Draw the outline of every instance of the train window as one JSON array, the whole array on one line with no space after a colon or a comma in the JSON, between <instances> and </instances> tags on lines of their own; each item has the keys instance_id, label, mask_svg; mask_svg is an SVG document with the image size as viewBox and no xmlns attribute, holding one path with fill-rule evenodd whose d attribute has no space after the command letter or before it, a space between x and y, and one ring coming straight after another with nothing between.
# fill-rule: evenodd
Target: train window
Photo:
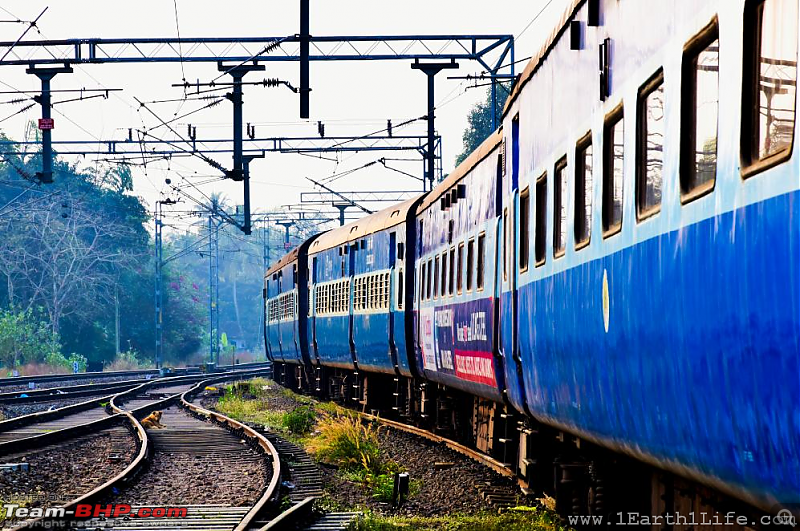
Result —
<instances>
[{"instance_id":1,"label":"train window","mask_svg":"<svg viewBox=\"0 0 800 531\"><path fill-rule=\"evenodd\" d=\"M687 44L684 50L682 69L682 102L681 115L682 127L680 174L680 182L684 200L690 200L713 190L717 168L717 145L719 90L719 44L717 23L715 21Z\"/></svg>"},{"instance_id":2,"label":"train window","mask_svg":"<svg viewBox=\"0 0 800 531\"><path fill-rule=\"evenodd\" d=\"M508 250L508 210L506 207L503 212L503 233L502 250L503 254L502 258L503 266L503 279L505 282L508 278L508 259L509 255Z\"/></svg>"},{"instance_id":3,"label":"train window","mask_svg":"<svg viewBox=\"0 0 800 531\"><path fill-rule=\"evenodd\" d=\"M449 270L448 294L453 297L455 286L454 287L455 258L455 248L450 248Z\"/></svg>"},{"instance_id":4,"label":"train window","mask_svg":"<svg viewBox=\"0 0 800 531\"><path fill-rule=\"evenodd\" d=\"M420 300L426 300L425 293L426 280L427 268L427 262L423 262L422 265L420 283Z\"/></svg>"},{"instance_id":5,"label":"train window","mask_svg":"<svg viewBox=\"0 0 800 531\"><path fill-rule=\"evenodd\" d=\"M402 309L404 300L404 271L399 269L398 274L397 288L396 301L396 305L398 309Z\"/></svg>"},{"instance_id":6,"label":"train window","mask_svg":"<svg viewBox=\"0 0 800 531\"><path fill-rule=\"evenodd\" d=\"M567 226L567 211L566 207L567 185L567 159L564 157L556 163L554 174L554 208L553 212L554 224L554 241L553 252L555 257L559 257L564 255L566 247Z\"/></svg>"},{"instance_id":7,"label":"train window","mask_svg":"<svg viewBox=\"0 0 800 531\"><path fill-rule=\"evenodd\" d=\"M448 253L446 249L441 256L442 267L441 272L441 293L442 297L446 296L448 287L447 281L448 277L448 262L447 264Z\"/></svg>"},{"instance_id":8,"label":"train window","mask_svg":"<svg viewBox=\"0 0 800 531\"><path fill-rule=\"evenodd\" d=\"M798 20L798 0L754 0L747 2L745 8L743 96L741 148L745 178L788 158L792 151L796 104Z\"/></svg>"},{"instance_id":9,"label":"train window","mask_svg":"<svg viewBox=\"0 0 800 531\"><path fill-rule=\"evenodd\" d=\"M399 242L397 245L397 259L399 260L403 260L404 258L404 242Z\"/></svg>"},{"instance_id":10,"label":"train window","mask_svg":"<svg viewBox=\"0 0 800 531\"><path fill-rule=\"evenodd\" d=\"M417 256L420 256L422 254L423 238L423 231L424 225L423 220L419 220L419 230L417 240Z\"/></svg>"},{"instance_id":11,"label":"train window","mask_svg":"<svg viewBox=\"0 0 800 531\"><path fill-rule=\"evenodd\" d=\"M530 228L530 189L526 188L520 195L519 210L519 267L521 272L528 270L529 254Z\"/></svg>"},{"instance_id":12,"label":"train window","mask_svg":"<svg viewBox=\"0 0 800 531\"><path fill-rule=\"evenodd\" d=\"M546 172L539 177L536 183L536 205L535 218L536 216L534 249L535 255L535 266L540 266L546 262L546 224L547 186L547 174Z\"/></svg>"},{"instance_id":13,"label":"train window","mask_svg":"<svg viewBox=\"0 0 800 531\"><path fill-rule=\"evenodd\" d=\"M368 285L367 283L367 279L362 277L360 280L360 284L359 303L359 308L363 310L367 309L367 289Z\"/></svg>"},{"instance_id":14,"label":"train window","mask_svg":"<svg viewBox=\"0 0 800 531\"><path fill-rule=\"evenodd\" d=\"M637 113L637 164L636 187L637 211L640 219L657 212L661 205L665 131L664 100L664 82L663 71L659 70L640 90L639 93Z\"/></svg>"},{"instance_id":15,"label":"train window","mask_svg":"<svg viewBox=\"0 0 800 531\"><path fill-rule=\"evenodd\" d=\"M576 249L581 248L590 241L591 233L592 205L593 169L593 153L591 131L585 137L578 141L576 151L575 209L574 230Z\"/></svg>"},{"instance_id":16,"label":"train window","mask_svg":"<svg viewBox=\"0 0 800 531\"><path fill-rule=\"evenodd\" d=\"M483 290L484 286L485 264L485 239L486 241L485 233L483 233L478 236L477 245L477 271L476 286L478 291Z\"/></svg>"},{"instance_id":17,"label":"train window","mask_svg":"<svg viewBox=\"0 0 800 531\"><path fill-rule=\"evenodd\" d=\"M462 293L463 283L463 277L464 245L463 243L459 243L458 247L457 262L457 293L460 294Z\"/></svg>"},{"instance_id":18,"label":"train window","mask_svg":"<svg viewBox=\"0 0 800 531\"><path fill-rule=\"evenodd\" d=\"M437 255L434 260L433 287L433 294L434 298L438 298L439 293L440 275L440 257Z\"/></svg>"},{"instance_id":19,"label":"train window","mask_svg":"<svg viewBox=\"0 0 800 531\"><path fill-rule=\"evenodd\" d=\"M473 288L474 271L475 259L475 255L474 251L475 243L474 239L469 239L467 246L466 279L466 289L469 293Z\"/></svg>"},{"instance_id":20,"label":"train window","mask_svg":"<svg viewBox=\"0 0 800 531\"><path fill-rule=\"evenodd\" d=\"M603 170L603 199L602 208L603 228L606 236L614 234L621 230L622 220L624 167L624 120L623 109L621 106L612 112L606 120L604 127L603 152L604 159Z\"/></svg>"},{"instance_id":21,"label":"train window","mask_svg":"<svg viewBox=\"0 0 800 531\"><path fill-rule=\"evenodd\" d=\"M428 267L427 268L426 291L426 297L429 301L431 299L432 291L431 289L432 285L432 261L430 258L427 263Z\"/></svg>"}]
</instances>

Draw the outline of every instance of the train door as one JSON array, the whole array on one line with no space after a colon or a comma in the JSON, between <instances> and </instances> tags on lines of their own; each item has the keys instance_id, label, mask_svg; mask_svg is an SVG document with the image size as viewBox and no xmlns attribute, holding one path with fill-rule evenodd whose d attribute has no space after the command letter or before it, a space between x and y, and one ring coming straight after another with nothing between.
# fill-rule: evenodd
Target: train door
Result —
<instances>
[{"instance_id":1,"label":"train door","mask_svg":"<svg viewBox=\"0 0 800 531\"><path fill-rule=\"evenodd\" d=\"M316 285L318 281L318 257L315 255L312 259L312 265L310 274L309 299L309 313L311 317L310 321L311 331L311 340L310 344L312 351L311 353L317 364L320 364L317 339L316 330L317 304L317 297L318 297Z\"/></svg>"},{"instance_id":2,"label":"train door","mask_svg":"<svg viewBox=\"0 0 800 531\"><path fill-rule=\"evenodd\" d=\"M498 157L495 181L495 214L497 218L495 240L496 244L494 278L494 299L492 319L493 342L492 347L496 368L498 389L501 393L505 392L505 376L502 372L505 362L503 358L500 341L501 313L500 309L501 305L503 274L508 274L504 266L506 262L506 241L505 234L507 230L504 217L503 194L503 174L504 166L502 152Z\"/></svg>"},{"instance_id":3,"label":"train door","mask_svg":"<svg viewBox=\"0 0 800 531\"><path fill-rule=\"evenodd\" d=\"M521 239L527 239L528 231L520 231L520 227L525 226L529 223L530 204L528 192L520 193L519 186L520 159L519 154L519 120L516 116L512 121L510 179L504 179L504 196L509 199L504 205L503 212L504 240L504 250L503 277L500 309L501 331L500 348L505 361L504 366L507 397L512 406L521 412L527 412L522 381L522 368L518 348L518 329L519 325L518 304L519 275L521 270L525 270L528 258L527 254L528 242Z\"/></svg>"},{"instance_id":4,"label":"train door","mask_svg":"<svg viewBox=\"0 0 800 531\"><path fill-rule=\"evenodd\" d=\"M398 273L397 255L397 241L396 232L390 232L389 239L389 266L390 270L389 279L389 293L388 324L389 354L395 369L398 365L397 356L397 350L395 340L395 313L393 310L395 303L393 300L393 294L398 293L396 289L397 281L394 276ZM402 269L399 273L402 277Z\"/></svg>"},{"instance_id":5,"label":"train door","mask_svg":"<svg viewBox=\"0 0 800 531\"><path fill-rule=\"evenodd\" d=\"M348 243L344 243L344 252L347 253L346 263L347 267L343 272L343 278L348 278L349 282L345 285L348 286L347 300L349 317L349 339L350 347L354 363L357 364L358 360L355 343L354 330L353 295L354 282L353 278L355 270L356 246L352 246Z\"/></svg>"},{"instance_id":6,"label":"train door","mask_svg":"<svg viewBox=\"0 0 800 531\"><path fill-rule=\"evenodd\" d=\"M284 359L283 352L283 329L281 320L282 314L279 310L278 317L276 324L277 336L278 340L278 344L281 355L281 359ZM279 305L279 309L281 300L280 295L282 292L282 271L278 271L277 282L277 290L276 292L278 296L275 300L275 303Z\"/></svg>"},{"instance_id":7,"label":"train door","mask_svg":"<svg viewBox=\"0 0 800 531\"><path fill-rule=\"evenodd\" d=\"M292 292L290 292L290 296L293 301L292 307L293 315L291 315L292 328L292 332L295 350L295 356L298 360L302 359L300 347L299 326L299 322L300 316L298 307L299 299L299 283L298 264L294 263L292 271Z\"/></svg>"}]
</instances>

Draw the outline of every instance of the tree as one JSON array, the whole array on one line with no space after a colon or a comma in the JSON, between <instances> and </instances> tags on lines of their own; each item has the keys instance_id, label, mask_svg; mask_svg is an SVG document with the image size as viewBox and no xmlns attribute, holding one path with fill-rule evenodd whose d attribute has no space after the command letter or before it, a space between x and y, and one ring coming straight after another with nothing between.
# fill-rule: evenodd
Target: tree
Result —
<instances>
[{"instance_id":1,"label":"tree","mask_svg":"<svg viewBox=\"0 0 800 531\"><path fill-rule=\"evenodd\" d=\"M0 219L0 232L7 236L0 241L0 270L6 277L10 305L19 304L26 310L38 305L46 309L54 333L59 333L62 319L79 311L83 314L103 303L110 303L119 271L130 266L136 257L130 249L121 248L115 243L128 238L129 228L106 218L102 212L86 209L77 196L66 193L58 197L35 198L24 202L16 212Z\"/></svg>"},{"instance_id":2,"label":"tree","mask_svg":"<svg viewBox=\"0 0 800 531\"><path fill-rule=\"evenodd\" d=\"M0 362L7 368L14 368L25 363L44 361L49 355L60 355L61 344L60 346L58 335L49 330L47 324L39 319L36 311L32 309L22 310L11 309L7 310L0 310Z\"/></svg>"},{"instance_id":3,"label":"tree","mask_svg":"<svg viewBox=\"0 0 800 531\"><path fill-rule=\"evenodd\" d=\"M481 143L493 133L492 122L492 112L491 87L488 87L485 100L478 103L470 110L468 117L468 126L465 130L462 137L463 141L463 152L456 157L456 165L460 164L475 150L479 147ZM509 93L505 85L498 83L496 91L497 97L497 103L496 112L499 122L500 114L504 106Z\"/></svg>"}]
</instances>

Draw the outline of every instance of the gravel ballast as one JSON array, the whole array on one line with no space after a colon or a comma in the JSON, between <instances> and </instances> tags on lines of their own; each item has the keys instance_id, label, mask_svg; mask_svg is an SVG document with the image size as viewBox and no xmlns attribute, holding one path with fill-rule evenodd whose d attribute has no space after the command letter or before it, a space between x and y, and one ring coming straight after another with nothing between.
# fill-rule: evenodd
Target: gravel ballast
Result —
<instances>
[{"instance_id":1,"label":"gravel ballast","mask_svg":"<svg viewBox=\"0 0 800 531\"><path fill-rule=\"evenodd\" d=\"M0 414L3 420L14 418L21 416L59 408L84 402L91 400L93 396L86 396L82 397L67 398L49 401L23 404L4 404L0 405ZM110 393L106 391L96 396L106 396Z\"/></svg>"},{"instance_id":2,"label":"gravel ballast","mask_svg":"<svg viewBox=\"0 0 800 531\"><path fill-rule=\"evenodd\" d=\"M208 421L204 422L194 418L175 406L164 411L161 423L166 427L162 429L149 429L148 434L153 445L154 455L146 471L136 478L136 482L117 496L112 502L140 505L179 505L216 504L242 507L252 505L258 500L269 481L271 471L263 454L250 447L241 439L227 430Z\"/></svg>"},{"instance_id":3,"label":"gravel ballast","mask_svg":"<svg viewBox=\"0 0 800 531\"><path fill-rule=\"evenodd\" d=\"M102 432L81 437L58 446L53 445L22 454L6 456L0 459L0 463L14 463L27 462L30 468L28 472L0 472L0 499L8 501L18 501L30 507L48 507L60 505L90 491L120 473L134 458L137 450L134 436L125 428L113 428Z\"/></svg>"},{"instance_id":4,"label":"gravel ballast","mask_svg":"<svg viewBox=\"0 0 800 531\"><path fill-rule=\"evenodd\" d=\"M485 466L438 443L388 427L382 427L379 433L380 447L385 456L400 465L415 485L413 495L401 508L394 508L373 498L370 490L342 478L335 469L323 467L326 493L332 502L349 507L368 508L379 513L410 516L441 516L451 514L475 514L491 508L481 496L478 488L490 485L496 490L510 497L521 496L519 489L512 479L501 476ZM437 463L453 464L446 469L438 470L433 467Z\"/></svg>"}]
</instances>

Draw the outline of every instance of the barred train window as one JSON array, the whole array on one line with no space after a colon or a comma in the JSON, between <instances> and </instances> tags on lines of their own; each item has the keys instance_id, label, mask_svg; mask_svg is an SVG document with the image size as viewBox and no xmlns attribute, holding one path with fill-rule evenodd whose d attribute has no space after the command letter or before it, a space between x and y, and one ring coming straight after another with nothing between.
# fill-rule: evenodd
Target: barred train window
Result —
<instances>
[{"instance_id":1,"label":"barred train window","mask_svg":"<svg viewBox=\"0 0 800 531\"><path fill-rule=\"evenodd\" d=\"M438 298L439 293L440 267L440 257L437 255L434 260L433 288L434 298Z\"/></svg>"},{"instance_id":2,"label":"barred train window","mask_svg":"<svg viewBox=\"0 0 800 531\"><path fill-rule=\"evenodd\" d=\"M719 46L718 29L716 21L685 46L682 69L683 80L681 117L682 121L681 160L680 177L682 192L689 200L713 189L717 168L717 148L719 101Z\"/></svg>"},{"instance_id":3,"label":"barred train window","mask_svg":"<svg viewBox=\"0 0 800 531\"><path fill-rule=\"evenodd\" d=\"M478 236L477 245L477 290L482 290L484 287L485 263L485 239L486 241L485 233L483 233Z\"/></svg>"},{"instance_id":4,"label":"barred train window","mask_svg":"<svg viewBox=\"0 0 800 531\"><path fill-rule=\"evenodd\" d=\"M448 287L447 281L448 277L448 261L447 263L448 254L446 250L441 254L441 265L442 263L441 272L441 296L444 297L446 296Z\"/></svg>"},{"instance_id":5,"label":"barred train window","mask_svg":"<svg viewBox=\"0 0 800 531\"><path fill-rule=\"evenodd\" d=\"M535 260L535 266L540 266L546 262L546 222L547 218L546 214L547 196L547 174L546 172L539 177L536 183L536 187L535 191L536 195L535 228L535 240L534 244Z\"/></svg>"},{"instance_id":6,"label":"barred train window","mask_svg":"<svg viewBox=\"0 0 800 531\"><path fill-rule=\"evenodd\" d=\"M640 216L656 212L661 204L665 125L664 114L664 94L663 71L659 71L640 90L638 102L637 161L636 191L637 201L637 211Z\"/></svg>"},{"instance_id":7,"label":"barred train window","mask_svg":"<svg viewBox=\"0 0 800 531\"><path fill-rule=\"evenodd\" d=\"M575 209L574 232L576 247L586 243L590 240L591 235L593 171L593 153L591 139L591 132L578 142L576 153L576 175L575 198Z\"/></svg>"},{"instance_id":8,"label":"barred train window","mask_svg":"<svg viewBox=\"0 0 800 531\"><path fill-rule=\"evenodd\" d=\"M473 288L474 271L475 255L474 251L475 243L474 239L470 239L468 243L467 248L466 284L466 288L469 293Z\"/></svg>"},{"instance_id":9,"label":"barred train window","mask_svg":"<svg viewBox=\"0 0 800 531\"><path fill-rule=\"evenodd\" d=\"M454 293L455 285L454 287L455 281L455 249L454 247L450 249L449 268L449 294L451 297Z\"/></svg>"},{"instance_id":10,"label":"barred train window","mask_svg":"<svg viewBox=\"0 0 800 531\"><path fill-rule=\"evenodd\" d=\"M404 273L403 269L398 271L398 276L396 301L396 305L398 309L403 309L404 293Z\"/></svg>"},{"instance_id":11,"label":"barred train window","mask_svg":"<svg viewBox=\"0 0 800 531\"><path fill-rule=\"evenodd\" d=\"M420 300L425 300L425 283L427 263L423 261L421 267L419 287L420 287Z\"/></svg>"},{"instance_id":12,"label":"barred train window","mask_svg":"<svg viewBox=\"0 0 800 531\"><path fill-rule=\"evenodd\" d=\"M554 196L554 208L553 212L554 222L554 245L553 252L555 257L559 257L564 254L566 247L567 223L567 210L566 206L567 184L567 159L564 157L556 163L554 177L555 181Z\"/></svg>"},{"instance_id":13,"label":"barred train window","mask_svg":"<svg viewBox=\"0 0 800 531\"><path fill-rule=\"evenodd\" d=\"M791 152L793 140L796 105L798 22L798 0L755 0L747 3L745 9L744 75L743 106L742 157L745 166L758 165L753 169L759 169L785 159Z\"/></svg>"},{"instance_id":14,"label":"barred train window","mask_svg":"<svg viewBox=\"0 0 800 531\"><path fill-rule=\"evenodd\" d=\"M457 264L457 290L458 294L462 294L463 282L464 243L459 243L458 247Z\"/></svg>"},{"instance_id":15,"label":"barred train window","mask_svg":"<svg viewBox=\"0 0 800 531\"><path fill-rule=\"evenodd\" d=\"M603 176L603 202L602 206L603 226L606 235L614 234L621 229L622 221L623 193L624 163L624 115L621 107L607 118L604 128L603 153L604 157Z\"/></svg>"},{"instance_id":16,"label":"barred train window","mask_svg":"<svg viewBox=\"0 0 800 531\"><path fill-rule=\"evenodd\" d=\"M520 195L519 220L519 267L521 272L528 270L529 255L530 223L530 189L526 188Z\"/></svg>"},{"instance_id":17,"label":"barred train window","mask_svg":"<svg viewBox=\"0 0 800 531\"><path fill-rule=\"evenodd\" d=\"M426 295L428 300L430 301L432 292L431 291L432 284L431 280L432 272L432 261L433 260L429 259L427 265L427 278Z\"/></svg>"}]
</instances>

